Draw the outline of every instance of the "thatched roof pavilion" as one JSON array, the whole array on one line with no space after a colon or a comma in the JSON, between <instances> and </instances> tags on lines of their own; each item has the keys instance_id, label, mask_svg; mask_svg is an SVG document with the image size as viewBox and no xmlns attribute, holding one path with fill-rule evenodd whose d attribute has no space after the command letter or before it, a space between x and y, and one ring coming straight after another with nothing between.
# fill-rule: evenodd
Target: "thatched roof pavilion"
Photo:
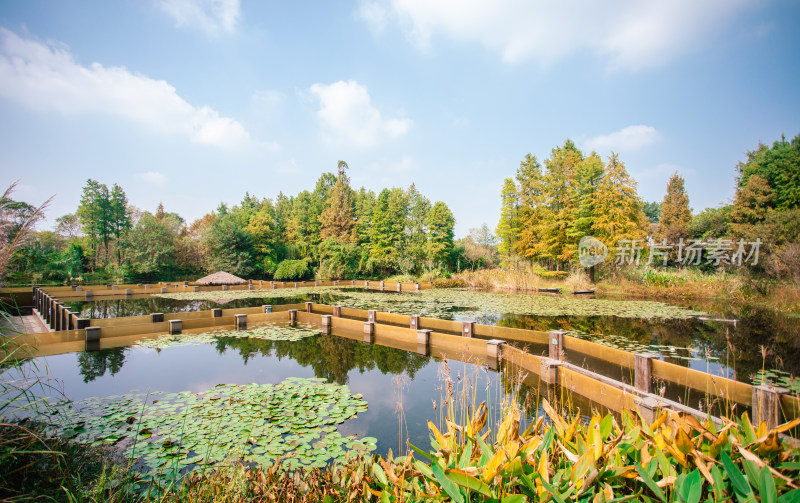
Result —
<instances>
[{"instance_id":1,"label":"thatched roof pavilion","mask_svg":"<svg viewBox=\"0 0 800 503\"><path fill-rule=\"evenodd\" d=\"M199 279L195 283L199 285L225 285L246 284L248 281L226 272L222 270Z\"/></svg>"}]
</instances>

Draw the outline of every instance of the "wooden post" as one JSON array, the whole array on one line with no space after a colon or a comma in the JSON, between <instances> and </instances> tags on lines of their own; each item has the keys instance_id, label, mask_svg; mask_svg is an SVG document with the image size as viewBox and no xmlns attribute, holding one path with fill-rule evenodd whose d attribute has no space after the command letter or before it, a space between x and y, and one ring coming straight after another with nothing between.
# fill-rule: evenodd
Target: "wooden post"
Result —
<instances>
[{"instance_id":1,"label":"wooden post","mask_svg":"<svg viewBox=\"0 0 800 503\"><path fill-rule=\"evenodd\" d=\"M335 317L341 317L341 306L333 306L333 314L331 314Z\"/></svg>"},{"instance_id":2,"label":"wooden post","mask_svg":"<svg viewBox=\"0 0 800 503\"><path fill-rule=\"evenodd\" d=\"M146 289L150 289L150 285L148 284L147 284L143 287Z\"/></svg>"},{"instance_id":3,"label":"wooden post","mask_svg":"<svg viewBox=\"0 0 800 503\"><path fill-rule=\"evenodd\" d=\"M356 284L355 280L351 280L351 286L355 286L355 282Z\"/></svg>"},{"instance_id":4,"label":"wooden post","mask_svg":"<svg viewBox=\"0 0 800 503\"><path fill-rule=\"evenodd\" d=\"M288 310L289 321L291 326L295 326L297 319L297 315L298 311L295 309L291 309L293 310Z\"/></svg>"},{"instance_id":5,"label":"wooden post","mask_svg":"<svg viewBox=\"0 0 800 503\"><path fill-rule=\"evenodd\" d=\"M271 283L272 289L277 289L277 284L274 282Z\"/></svg>"},{"instance_id":6,"label":"wooden post","mask_svg":"<svg viewBox=\"0 0 800 503\"><path fill-rule=\"evenodd\" d=\"M93 298L93 291L91 290L86 290L85 294L85 298L88 302L89 301ZM164 293L163 291L162 293Z\"/></svg>"},{"instance_id":7,"label":"wooden post","mask_svg":"<svg viewBox=\"0 0 800 503\"><path fill-rule=\"evenodd\" d=\"M80 330L81 329L85 329L89 327L90 327L90 319L88 318L78 318L77 321L76 325L76 329Z\"/></svg>"},{"instance_id":8,"label":"wooden post","mask_svg":"<svg viewBox=\"0 0 800 503\"><path fill-rule=\"evenodd\" d=\"M549 347L549 358L556 361L561 361L563 354L563 337L566 333L563 331L548 331Z\"/></svg>"},{"instance_id":9,"label":"wooden post","mask_svg":"<svg viewBox=\"0 0 800 503\"><path fill-rule=\"evenodd\" d=\"M314 286L316 287L319 286L318 281L315 280L314 282Z\"/></svg>"},{"instance_id":10,"label":"wooden post","mask_svg":"<svg viewBox=\"0 0 800 503\"><path fill-rule=\"evenodd\" d=\"M642 417L642 418L647 424L652 423L657 419L660 408L658 400L650 396L644 397L635 397L634 402L637 410Z\"/></svg>"},{"instance_id":11,"label":"wooden post","mask_svg":"<svg viewBox=\"0 0 800 503\"><path fill-rule=\"evenodd\" d=\"M636 353L634 357L635 376L634 383L636 389L644 393L652 393L652 375L653 359L658 358L658 355L650 354L642 354Z\"/></svg>"},{"instance_id":12,"label":"wooden post","mask_svg":"<svg viewBox=\"0 0 800 503\"><path fill-rule=\"evenodd\" d=\"M111 287L112 291L115 291L119 289L118 285L114 285Z\"/></svg>"},{"instance_id":13,"label":"wooden post","mask_svg":"<svg viewBox=\"0 0 800 503\"><path fill-rule=\"evenodd\" d=\"M133 292L132 289L126 289L125 291L125 295L128 296L132 296Z\"/></svg>"},{"instance_id":14,"label":"wooden post","mask_svg":"<svg viewBox=\"0 0 800 503\"><path fill-rule=\"evenodd\" d=\"M236 314L235 317L235 325L237 329L242 330L246 329L247 327L247 314Z\"/></svg>"},{"instance_id":15,"label":"wooden post","mask_svg":"<svg viewBox=\"0 0 800 503\"><path fill-rule=\"evenodd\" d=\"M169 333L170 335L174 335L181 334L182 332L182 320L177 319L179 320L169 320Z\"/></svg>"},{"instance_id":16,"label":"wooden post","mask_svg":"<svg viewBox=\"0 0 800 503\"><path fill-rule=\"evenodd\" d=\"M78 292L83 290L81 286L76 286L76 291L78 291Z\"/></svg>"},{"instance_id":17,"label":"wooden post","mask_svg":"<svg viewBox=\"0 0 800 503\"><path fill-rule=\"evenodd\" d=\"M548 384L557 385L559 381L559 369L562 364L561 360L555 360L551 358L544 358L541 362L541 373L542 381Z\"/></svg>"},{"instance_id":18,"label":"wooden post","mask_svg":"<svg viewBox=\"0 0 800 503\"><path fill-rule=\"evenodd\" d=\"M252 282L248 284L248 289L250 290L254 290L254 286Z\"/></svg>"},{"instance_id":19,"label":"wooden post","mask_svg":"<svg viewBox=\"0 0 800 503\"><path fill-rule=\"evenodd\" d=\"M428 329L422 329L417 331L417 353L425 356L429 355L430 345L430 335L432 331Z\"/></svg>"},{"instance_id":20,"label":"wooden post","mask_svg":"<svg viewBox=\"0 0 800 503\"><path fill-rule=\"evenodd\" d=\"M369 280L365 280L364 285L365 287L369 287L370 280L369 282Z\"/></svg>"},{"instance_id":21,"label":"wooden post","mask_svg":"<svg viewBox=\"0 0 800 503\"><path fill-rule=\"evenodd\" d=\"M54 305L54 331L61 331L62 321L62 306L60 302L55 302Z\"/></svg>"},{"instance_id":22,"label":"wooden post","mask_svg":"<svg viewBox=\"0 0 800 503\"><path fill-rule=\"evenodd\" d=\"M397 283L396 290L398 292L402 292L402 284L399 280Z\"/></svg>"},{"instance_id":23,"label":"wooden post","mask_svg":"<svg viewBox=\"0 0 800 503\"><path fill-rule=\"evenodd\" d=\"M369 321L364 323L364 327L363 342L372 343L374 342L375 322Z\"/></svg>"},{"instance_id":24,"label":"wooden post","mask_svg":"<svg viewBox=\"0 0 800 503\"><path fill-rule=\"evenodd\" d=\"M272 313L273 311L273 306L271 305L263 305L263 312L266 313Z\"/></svg>"},{"instance_id":25,"label":"wooden post","mask_svg":"<svg viewBox=\"0 0 800 503\"><path fill-rule=\"evenodd\" d=\"M193 292L199 292L199 286L193 286Z\"/></svg>"},{"instance_id":26,"label":"wooden post","mask_svg":"<svg viewBox=\"0 0 800 503\"><path fill-rule=\"evenodd\" d=\"M330 315L322 315L322 321L321 319L322 329L323 333L327 334L331 334L332 320L332 316Z\"/></svg>"},{"instance_id":27,"label":"wooden post","mask_svg":"<svg viewBox=\"0 0 800 503\"><path fill-rule=\"evenodd\" d=\"M753 386L752 397L752 417L754 426L759 425L763 422L766 422L768 430L774 428L783 422L781 407L781 395L788 394L789 390L762 384L758 386Z\"/></svg>"},{"instance_id":28,"label":"wooden post","mask_svg":"<svg viewBox=\"0 0 800 503\"><path fill-rule=\"evenodd\" d=\"M160 289L160 293L164 294L167 293L167 287L161 287Z\"/></svg>"},{"instance_id":29,"label":"wooden post","mask_svg":"<svg viewBox=\"0 0 800 503\"><path fill-rule=\"evenodd\" d=\"M420 316L418 315L411 315L410 318L410 328L413 329L420 329Z\"/></svg>"},{"instance_id":30,"label":"wooden post","mask_svg":"<svg viewBox=\"0 0 800 503\"><path fill-rule=\"evenodd\" d=\"M220 308L212 308L211 310L212 314L212 318L222 317L222 309Z\"/></svg>"},{"instance_id":31,"label":"wooden post","mask_svg":"<svg viewBox=\"0 0 800 503\"><path fill-rule=\"evenodd\" d=\"M164 320L164 314L162 313L151 313L151 321L152 323L156 323L163 322Z\"/></svg>"},{"instance_id":32,"label":"wooden post","mask_svg":"<svg viewBox=\"0 0 800 503\"><path fill-rule=\"evenodd\" d=\"M65 308L63 312L64 316L64 325L63 323L64 330L71 330L71 317L72 313L69 309Z\"/></svg>"},{"instance_id":33,"label":"wooden post","mask_svg":"<svg viewBox=\"0 0 800 503\"><path fill-rule=\"evenodd\" d=\"M189 282L188 281L184 281L183 284L185 286L189 286Z\"/></svg>"},{"instance_id":34,"label":"wooden post","mask_svg":"<svg viewBox=\"0 0 800 503\"><path fill-rule=\"evenodd\" d=\"M462 336L468 338L472 338L474 327L474 322L463 322L462 325Z\"/></svg>"},{"instance_id":35,"label":"wooden post","mask_svg":"<svg viewBox=\"0 0 800 503\"><path fill-rule=\"evenodd\" d=\"M380 290L383 291L384 291L385 287L385 281L381 280L380 283Z\"/></svg>"},{"instance_id":36,"label":"wooden post","mask_svg":"<svg viewBox=\"0 0 800 503\"><path fill-rule=\"evenodd\" d=\"M93 342L99 342L101 335L101 327L88 327L84 329L85 333L85 341L87 344Z\"/></svg>"},{"instance_id":37,"label":"wooden post","mask_svg":"<svg viewBox=\"0 0 800 503\"><path fill-rule=\"evenodd\" d=\"M368 321L373 323L376 322L376 315L377 311L375 310L368 310Z\"/></svg>"},{"instance_id":38,"label":"wooden post","mask_svg":"<svg viewBox=\"0 0 800 503\"><path fill-rule=\"evenodd\" d=\"M313 308L313 302L305 302L306 310L307 313L311 313Z\"/></svg>"},{"instance_id":39,"label":"wooden post","mask_svg":"<svg viewBox=\"0 0 800 503\"><path fill-rule=\"evenodd\" d=\"M417 282L415 282L415 290L419 291L420 289L420 284Z\"/></svg>"},{"instance_id":40,"label":"wooden post","mask_svg":"<svg viewBox=\"0 0 800 503\"><path fill-rule=\"evenodd\" d=\"M227 286L229 285L222 285L222 291L227 291L229 287Z\"/></svg>"},{"instance_id":41,"label":"wooden post","mask_svg":"<svg viewBox=\"0 0 800 503\"><path fill-rule=\"evenodd\" d=\"M337 287L339 282L336 280L333 281L333 286L336 287Z\"/></svg>"},{"instance_id":42,"label":"wooden post","mask_svg":"<svg viewBox=\"0 0 800 503\"><path fill-rule=\"evenodd\" d=\"M489 368L493 370L497 370L501 367L502 359L502 348L506 341L497 339L491 339L486 342L487 346L486 345L487 352L486 357Z\"/></svg>"},{"instance_id":43,"label":"wooden post","mask_svg":"<svg viewBox=\"0 0 800 503\"><path fill-rule=\"evenodd\" d=\"M298 288L298 284L296 281L294 284L294 288Z\"/></svg>"},{"instance_id":44,"label":"wooden post","mask_svg":"<svg viewBox=\"0 0 800 503\"><path fill-rule=\"evenodd\" d=\"M260 286L263 285L263 280L259 280L259 284Z\"/></svg>"}]
</instances>

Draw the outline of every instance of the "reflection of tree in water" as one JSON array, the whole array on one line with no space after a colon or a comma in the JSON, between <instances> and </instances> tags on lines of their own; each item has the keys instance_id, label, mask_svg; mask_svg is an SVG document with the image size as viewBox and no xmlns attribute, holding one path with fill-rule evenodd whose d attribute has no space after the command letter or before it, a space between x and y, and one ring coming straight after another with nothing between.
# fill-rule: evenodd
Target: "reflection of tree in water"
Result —
<instances>
[{"instance_id":1,"label":"reflection of tree in water","mask_svg":"<svg viewBox=\"0 0 800 503\"><path fill-rule=\"evenodd\" d=\"M362 373L366 371L377 369L384 374L399 374L405 371L413 380L414 374L429 362L430 358L410 352L375 344L371 345L331 335L321 335L294 341L274 341L252 338L218 338L216 344L217 351L222 353L229 349L237 350L246 364L255 355L268 356L272 354L279 359L290 358L302 366L312 368L316 376L341 384L347 384L349 372L355 369Z\"/></svg>"},{"instance_id":2,"label":"reflection of tree in water","mask_svg":"<svg viewBox=\"0 0 800 503\"><path fill-rule=\"evenodd\" d=\"M125 361L125 348L113 348L90 352L86 351L78 354L78 358L79 370L85 383L91 382L98 378L103 376L107 371L113 376L121 369Z\"/></svg>"}]
</instances>

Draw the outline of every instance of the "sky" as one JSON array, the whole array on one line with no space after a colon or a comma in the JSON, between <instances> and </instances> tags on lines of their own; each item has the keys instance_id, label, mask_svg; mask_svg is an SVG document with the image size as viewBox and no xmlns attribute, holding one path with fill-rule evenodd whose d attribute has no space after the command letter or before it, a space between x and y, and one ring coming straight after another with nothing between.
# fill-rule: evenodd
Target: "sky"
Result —
<instances>
[{"instance_id":1,"label":"sky","mask_svg":"<svg viewBox=\"0 0 800 503\"><path fill-rule=\"evenodd\" d=\"M259 0L0 0L0 185L22 179L13 197L36 205L55 195L41 228L52 227L56 217L75 211L87 178L121 186L134 206L153 212L160 202L190 222L224 203L235 205L248 192L263 199L312 189L322 172L335 172L339 159L348 162L352 186L376 190L413 184L432 201L444 201L455 214L457 237L485 223L494 230L500 215L500 189L528 152L543 160L570 138L586 153L619 154L646 201L662 201L669 177L676 172L684 178L694 212L732 201L737 163L760 144L800 134L800 0L610 0L606 1L448 0L263 1Z\"/></svg>"}]
</instances>

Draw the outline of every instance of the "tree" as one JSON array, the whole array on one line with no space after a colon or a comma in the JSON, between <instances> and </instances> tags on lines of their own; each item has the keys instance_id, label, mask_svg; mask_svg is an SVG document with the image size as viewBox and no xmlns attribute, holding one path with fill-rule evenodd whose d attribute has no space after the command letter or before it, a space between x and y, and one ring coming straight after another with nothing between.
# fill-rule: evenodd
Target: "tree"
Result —
<instances>
[{"instance_id":1,"label":"tree","mask_svg":"<svg viewBox=\"0 0 800 503\"><path fill-rule=\"evenodd\" d=\"M167 273L176 266L175 254L176 250L175 240L176 236L174 225L163 217L161 219L146 211L138 221L135 227L127 235L126 242L128 251L127 257L134 272L148 279L158 278Z\"/></svg>"},{"instance_id":2,"label":"tree","mask_svg":"<svg viewBox=\"0 0 800 503\"><path fill-rule=\"evenodd\" d=\"M499 240L498 251L508 260L514 254L517 245L519 230L519 200L514 180L506 177L501 194L501 216L496 231Z\"/></svg>"},{"instance_id":3,"label":"tree","mask_svg":"<svg viewBox=\"0 0 800 503\"><path fill-rule=\"evenodd\" d=\"M107 238L109 227L107 219L109 202L108 191L107 187L92 179L88 179L80 200L80 205L77 212L81 222L83 232L87 237L95 268L98 264L98 245L102 242L107 242Z\"/></svg>"},{"instance_id":4,"label":"tree","mask_svg":"<svg viewBox=\"0 0 800 503\"><path fill-rule=\"evenodd\" d=\"M426 223L428 236L427 251L428 260L435 265L443 265L454 245L453 241L455 220L450 210L444 202L436 202L430 210Z\"/></svg>"},{"instance_id":5,"label":"tree","mask_svg":"<svg viewBox=\"0 0 800 503\"><path fill-rule=\"evenodd\" d=\"M543 195L547 210L543 214L538 224L539 232L542 241L541 254L542 258L550 258L556 261L556 269L560 271L560 264L573 258L576 252L577 241L568 235L568 229L575 216L577 204L572 192L575 183L576 171L583 160L583 154L571 140L567 140L563 147L554 148L549 159L545 161L546 171Z\"/></svg>"},{"instance_id":6,"label":"tree","mask_svg":"<svg viewBox=\"0 0 800 503\"><path fill-rule=\"evenodd\" d=\"M580 162L575 172L575 184L572 189L575 209L575 217L570 223L567 230L567 236L570 242L577 243L584 237L592 234L595 221L600 215L599 206L602 202L600 200L600 186L608 174L605 188L607 197L610 188L617 189L625 189L612 185L616 183L623 183L631 181L625 172L625 180L620 179L624 176L619 170L625 171L624 165L613 155L609 162L609 171L616 170L614 173L606 172L604 164L600 156L593 152ZM634 198L636 193L634 185L633 190Z\"/></svg>"},{"instance_id":7,"label":"tree","mask_svg":"<svg viewBox=\"0 0 800 503\"><path fill-rule=\"evenodd\" d=\"M760 143L756 150L747 152L747 161L737 166L738 175L737 190L744 189L752 176L759 176L764 180L773 192L773 196L770 202L770 207L779 210L785 210L800 207L800 133L789 142L783 136L780 141L775 141L771 148Z\"/></svg>"},{"instance_id":8,"label":"tree","mask_svg":"<svg viewBox=\"0 0 800 503\"><path fill-rule=\"evenodd\" d=\"M70 213L57 218L56 221L56 232L68 239L75 239L81 237L81 224L79 216L75 213Z\"/></svg>"},{"instance_id":9,"label":"tree","mask_svg":"<svg viewBox=\"0 0 800 503\"><path fill-rule=\"evenodd\" d=\"M242 224L233 214L227 214L214 220L203 237L203 244L207 251L205 258L205 268L207 272L212 272L223 270L235 275L247 277L256 269L253 257L253 245L251 237Z\"/></svg>"},{"instance_id":10,"label":"tree","mask_svg":"<svg viewBox=\"0 0 800 503\"><path fill-rule=\"evenodd\" d=\"M427 255L426 242L427 242L426 227L427 218L431 208L430 200L422 195L413 183L412 184L405 195L408 202L408 217L406 227L407 240L406 253L414 265L415 270L420 271Z\"/></svg>"},{"instance_id":11,"label":"tree","mask_svg":"<svg viewBox=\"0 0 800 503\"><path fill-rule=\"evenodd\" d=\"M612 153L606 165L602 179L597 188L596 198L595 217L591 228L592 235L604 243L609 249L613 249L622 240L630 240L645 239L647 224L647 219L641 208L642 204L636 192L637 182L628 174L623 162L619 160L618 155Z\"/></svg>"},{"instance_id":12,"label":"tree","mask_svg":"<svg viewBox=\"0 0 800 503\"><path fill-rule=\"evenodd\" d=\"M754 227L766 220L769 211L773 204L774 194L766 179L758 175L751 175L748 180L746 185L737 190L731 214L731 229L734 235L740 238L753 239L757 237L753 231Z\"/></svg>"},{"instance_id":13,"label":"tree","mask_svg":"<svg viewBox=\"0 0 800 503\"><path fill-rule=\"evenodd\" d=\"M543 213L544 182L542 178L541 167L536 157L529 153L521 163L516 174L516 190L518 207L517 216L518 221L516 233L516 242L513 250L520 255L533 259L540 251L540 225Z\"/></svg>"},{"instance_id":14,"label":"tree","mask_svg":"<svg viewBox=\"0 0 800 503\"><path fill-rule=\"evenodd\" d=\"M357 239L355 231L355 209L353 193L346 172L348 166L346 162L340 160L338 164L338 175L335 183L328 193L327 205L320 215L319 220L321 227L320 235L322 240L330 237L334 237L341 241L348 242L353 242Z\"/></svg>"},{"instance_id":15,"label":"tree","mask_svg":"<svg viewBox=\"0 0 800 503\"><path fill-rule=\"evenodd\" d=\"M690 236L689 225L692 219L692 215L689 206L689 199L684 187L684 179L675 172L670 178L667 185L667 192L661 206L661 216L655 238L659 241L665 241L669 244L678 243L680 239L686 239Z\"/></svg>"},{"instance_id":16,"label":"tree","mask_svg":"<svg viewBox=\"0 0 800 503\"><path fill-rule=\"evenodd\" d=\"M110 228L110 234L114 236L117 244L116 248L118 265L122 266L122 251L123 247L119 245L120 241L131 228L131 218L126 195L122 188L118 185L114 183L110 196L108 207L108 224Z\"/></svg>"},{"instance_id":17,"label":"tree","mask_svg":"<svg viewBox=\"0 0 800 503\"><path fill-rule=\"evenodd\" d=\"M702 240L720 239L729 236L731 220L732 205L725 205L718 208L709 208L702 211L693 217L689 227L692 238Z\"/></svg>"},{"instance_id":18,"label":"tree","mask_svg":"<svg viewBox=\"0 0 800 503\"><path fill-rule=\"evenodd\" d=\"M645 202L643 206L643 210L648 219L652 223L656 223L660 220L661 214L661 203L657 202Z\"/></svg>"}]
</instances>

